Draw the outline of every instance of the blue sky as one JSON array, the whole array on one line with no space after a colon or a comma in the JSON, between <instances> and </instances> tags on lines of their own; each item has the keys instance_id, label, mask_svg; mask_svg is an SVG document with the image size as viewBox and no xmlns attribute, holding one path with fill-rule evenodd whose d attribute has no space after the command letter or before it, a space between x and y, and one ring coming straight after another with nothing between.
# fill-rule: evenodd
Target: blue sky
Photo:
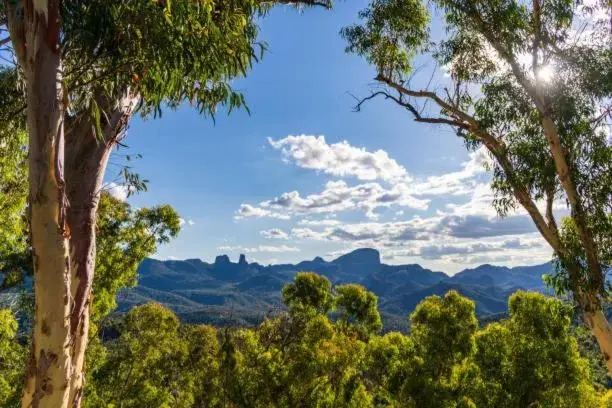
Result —
<instances>
[{"instance_id":1,"label":"blue sky","mask_svg":"<svg viewBox=\"0 0 612 408\"><path fill-rule=\"evenodd\" d=\"M167 203L175 207L185 221L180 237L159 249L157 258L200 258L211 261L216 254L227 253L235 260L241 252L262 263L298 261L320 255L327 259L355 248L369 246L380 249L385 263L415 263L452 273L485 262L510 265L538 263L550 259L550 253L525 216L520 213L505 220L498 219L490 207L491 194L482 164L486 157L482 152L468 154L461 141L447 128L414 123L408 113L384 100L372 100L359 112L353 112L354 96L367 96L373 85L374 70L361 58L344 53L345 43L338 34L341 27L356 22L357 11L368 4L361 1L339 2L333 10L307 10L302 13L288 7L277 8L261 21L261 39L267 42L270 50L247 77L234 85L245 93L252 114L240 111L218 116L215 124L187 106L164 114L160 120L133 120L126 141L130 153L144 155L134 163L134 170L150 181L148 192L128 198L135 207ZM415 87L425 86L430 74L415 81ZM444 83L443 73L437 72L434 85ZM111 180L117 168L110 165L107 180Z\"/></svg>"}]
</instances>

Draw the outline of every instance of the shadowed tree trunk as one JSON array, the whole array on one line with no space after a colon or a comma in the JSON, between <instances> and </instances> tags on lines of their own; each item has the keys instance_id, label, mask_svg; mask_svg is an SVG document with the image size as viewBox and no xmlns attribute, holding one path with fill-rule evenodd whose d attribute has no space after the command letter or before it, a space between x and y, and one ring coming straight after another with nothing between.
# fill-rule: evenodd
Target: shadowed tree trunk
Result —
<instances>
[{"instance_id":1,"label":"shadowed tree trunk","mask_svg":"<svg viewBox=\"0 0 612 408\"><path fill-rule=\"evenodd\" d=\"M70 204L68 211L68 223L70 230L71 282L71 294L73 302L70 318L70 335L73 346L71 351L72 369L70 380L70 406L79 406L82 395L84 382L84 357L87 344L91 301L91 291L95 266L96 249L95 236L96 217L105 170L112 148L123 135L129 119L139 98L127 92L116 105L106 110L108 119L101 135L96 135L93 124L83 117L75 121L74 126L67 128L66 143L66 177L67 193Z\"/></svg>"}]
</instances>

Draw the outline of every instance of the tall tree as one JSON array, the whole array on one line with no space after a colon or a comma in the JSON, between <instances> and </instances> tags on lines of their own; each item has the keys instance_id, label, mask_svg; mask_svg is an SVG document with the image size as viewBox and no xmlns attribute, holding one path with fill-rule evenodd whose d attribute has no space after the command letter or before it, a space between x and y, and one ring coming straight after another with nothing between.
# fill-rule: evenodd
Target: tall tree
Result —
<instances>
[{"instance_id":1,"label":"tall tree","mask_svg":"<svg viewBox=\"0 0 612 408\"><path fill-rule=\"evenodd\" d=\"M83 366L89 322L91 291L95 266L95 219L106 166L111 150L124 138L129 121L136 114L160 116L163 107L175 108L187 100L203 113L213 114L219 104L233 108L245 105L243 96L233 91L229 84L231 79L244 74L263 48L257 41L256 18L274 3L250 0L190 1L119 1L3 0L0 4L0 52L3 58L12 55L25 85L25 107L29 140L29 203L36 300L35 326L27 382L22 402L24 407L78 407L83 393ZM305 0L282 0L277 3L331 6L327 1ZM11 112L16 107L1 100L0 111Z\"/></svg>"},{"instance_id":2,"label":"tall tree","mask_svg":"<svg viewBox=\"0 0 612 408\"><path fill-rule=\"evenodd\" d=\"M471 150L484 145L493 160L494 205L502 216L520 205L531 218L540 233L553 250L558 266L557 274L550 280L558 291L570 291L582 310L585 321L598 342L608 366L608 372L612 374L612 332L601 307L608 299L604 272L612 263L612 149L607 130L612 111L609 100L612 93L612 62L610 20L611 3L604 1L590 2L589 7L575 0L535 0L527 2L516 0L437 0L433 2L414 0L375 0L360 14L363 24L345 28L341 33L348 41L347 51L361 55L376 68L380 88L358 103L357 110L367 100L381 96L406 109L416 122L451 126ZM413 61L416 56L430 59L447 68L450 78L436 88L415 89L413 85ZM434 42L428 28L430 18L427 3L439 10L446 26L444 38ZM554 212L557 202L565 206L570 218L560 226Z\"/></svg>"}]
</instances>

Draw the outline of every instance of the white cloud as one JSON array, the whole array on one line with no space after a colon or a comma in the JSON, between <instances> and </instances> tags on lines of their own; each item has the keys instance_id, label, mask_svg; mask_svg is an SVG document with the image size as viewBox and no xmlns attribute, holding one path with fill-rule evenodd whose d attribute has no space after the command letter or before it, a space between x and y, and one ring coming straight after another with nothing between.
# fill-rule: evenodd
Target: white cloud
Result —
<instances>
[{"instance_id":1,"label":"white cloud","mask_svg":"<svg viewBox=\"0 0 612 408\"><path fill-rule=\"evenodd\" d=\"M280 229L275 228L273 229L266 230L260 231L261 235L268 239L288 239L289 237L287 233Z\"/></svg>"},{"instance_id":2,"label":"white cloud","mask_svg":"<svg viewBox=\"0 0 612 408\"><path fill-rule=\"evenodd\" d=\"M291 231L292 236L299 239L306 239L325 240L327 236L326 232L315 231L309 228L293 228Z\"/></svg>"},{"instance_id":3,"label":"white cloud","mask_svg":"<svg viewBox=\"0 0 612 408\"><path fill-rule=\"evenodd\" d=\"M284 219L299 218L290 231L271 229L260 232L263 237L286 239L288 243L307 241L318 241L332 248L324 248L337 255L359 247L378 248L386 259L394 259L400 262L430 262L435 265L444 264L447 271L485 260L507 260L516 264L523 264L550 260L550 250L536 231L530 218L521 208L504 218L499 217L492 205L494 197L487 169L491 167L491 159L483 146L469 155L468 159L455 171L428 177L414 178L384 151L370 152L365 149L354 147L346 142L328 144L323 137L301 135L268 142L276 149L281 151L284 159L303 168L315 170L338 177L353 177L364 182L351 185L345 180L329 180L319 192L305 195L296 190L285 192L277 197L254 204L242 204L236 214L236 219L252 217ZM299 248L291 246L265 246L239 247L243 252L271 252L272 248L295 253ZM353 213L349 223L330 218L341 212L361 213L363 221L355 220ZM434 204L434 211L417 217L409 209L424 211ZM382 208L391 208L392 212L378 212ZM378 221L384 215L385 219Z\"/></svg>"},{"instance_id":4,"label":"white cloud","mask_svg":"<svg viewBox=\"0 0 612 408\"><path fill-rule=\"evenodd\" d=\"M444 174L437 176L432 176L422 181L413 183L411 187L415 195L433 196L466 195L471 193L476 183L476 177L486 171L486 164L491 162L485 147L482 147L469 154L469 160L463 163L461 170Z\"/></svg>"},{"instance_id":5,"label":"white cloud","mask_svg":"<svg viewBox=\"0 0 612 408\"><path fill-rule=\"evenodd\" d=\"M130 191L130 187L112 182L110 182L103 187L103 190L105 190L113 197L118 200L123 201L127 200Z\"/></svg>"},{"instance_id":6,"label":"white cloud","mask_svg":"<svg viewBox=\"0 0 612 408\"><path fill-rule=\"evenodd\" d=\"M261 208L253 206L249 204L241 204L240 208L236 212L235 219L240 220L245 218L252 217L260 218L265 217L281 219L289 219L290 217L286 215L280 214Z\"/></svg>"},{"instance_id":7,"label":"white cloud","mask_svg":"<svg viewBox=\"0 0 612 408\"><path fill-rule=\"evenodd\" d=\"M301 219L303 220L298 221L298 225L305 226L312 226L316 227L323 226L336 226L341 224L341 222L335 219L323 219L319 220L305 219Z\"/></svg>"},{"instance_id":8,"label":"white cloud","mask_svg":"<svg viewBox=\"0 0 612 408\"><path fill-rule=\"evenodd\" d=\"M272 245L260 245L258 246L249 247L237 246L221 246L217 247L218 250L223 251L240 251L244 253L277 253L296 252L300 252L300 249L296 247L285 245L274 246Z\"/></svg>"},{"instance_id":9,"label":"white cloud","mask_svg":"<svg viewBox=\"0 0 612 408\"><path fill-rule=\"evenodd\" d=\"M392 181L407 177L406 169L390 157L386 151L382 150L371 152L365 149L352 146L346 141L331 144L327 143L324 136L302 135L296 136L290 135L280 140L267 139L271 146L276 149L281 151L285 160L289 162L293 161L298 167L322 171L327 174L343 177L352 176L365 181L379 180Z\"/></svg>"},{"instance_id":10,"label":"white cloud","mask_svg":"<svg viewBox=\"0 0 612 408\"><path fill-rule=\"evenodd\" d=\"M182 218L179 218L179 224L181 227L185 225L186 224L190 226L196 225L195 224L195 222L191 219L186 220Z\"/></svg>"},{"instance_id":11,"label":"white cloud","mask_svg":"<svg viewBox=\"0 0 612 408\"><path fill-rule=\"evenodd\" d=\"M174 256L171 255L167 256L160 256L156 254L155 254L150 257L152 258L161 261L169 261L178 260L178 258Z\"/></svg>"},{"instance_id":12,"label":"white cloud","mask_svg":"<svg viewBox=\"0 0 612 408\"><path fill-rule=\"evenodd\" d=\"M322 230L317 231L310 228L294 228L290 231L293 237L301 239L308 239L328 241L369 243L377 246L381 245L385 246L402 245L406 242L418 240L429 240L428 232L433 228L434 224L427 220L416 217L408 221L379 223L377 222L369 222L346 224L331 227L327 227Z\"/></svg>"},{"instance_id":13,"label":"white cloud","mask_svg":"<svg viewBox=\"0 0 612 408\"><path fill-rule=\"evenodd\" d=\"M377 183L368 183L350 186L344 181L329 181L321 192L303 197L297 190L284 193L273 199L261 202L257 207L247 204L242 204L235 218L240 219L248 217L266 217L288 219L296 215L331 213L351 210L362 211L370 218L376 218L375 209L383 207L401 206L422 210L427 209L429 200L419 199L412 196L405 184L398 184L388 189ZM326 221L330 226L333 221Z\"/></svg>"},{"instance_id":14,"label":"white cloud","mask_svg":"<svg viewBox=\"0 0 612 408\"><path fill-rule=\"evenodd\" d=\"M443 213L451 215L463 216L474 215L493 217L497 215L496 211L492 205L494 197L493 191L488 183L478 183L473 186L470 198L468 202L461 204L450 203L446 205L446 211L441 211L438 213Z\"/></svg>"}]
</instances>

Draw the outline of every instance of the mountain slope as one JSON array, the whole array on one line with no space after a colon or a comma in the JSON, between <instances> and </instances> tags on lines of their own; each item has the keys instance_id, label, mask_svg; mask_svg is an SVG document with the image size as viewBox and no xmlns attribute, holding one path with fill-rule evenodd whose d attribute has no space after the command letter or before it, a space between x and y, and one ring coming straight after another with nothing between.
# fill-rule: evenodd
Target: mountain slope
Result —
<instances>
[{"instance_id":1,"label":"mountain slope","mask_svg":"<svg viewBox=\"0 0 612 408\"><path fill-rule=\"evenodd\" d=\"M406 329L406 317L422 299L431 295L442 295L449 290L455 290L475 301L477 314L483 316L506 311L508 296L518 289L546 291L541 275L553 271L550 263L532 266L510 268L502 266L484 265L462 271L451 277L442 272L431 271L417 264L401 265L389 265L381 263L379 251L364 247L327 262L320 257L299 263L264 266L256 263L248 263L243 254L235 264L225 255L218 256L212 264L198 259L164 261L145 259L138 268L139 279L137 287L122 293L119 297L120 311L126 311L132 306L150 301L157 301L173 309L182 319L192 322L203 322L219 324L255 324L265 316L282 308L280 300L280 289L300 271L312 271L328 277L334 284L359 283L379 295L379 305L387 329Z\"/></svg>"}]
</instances>

